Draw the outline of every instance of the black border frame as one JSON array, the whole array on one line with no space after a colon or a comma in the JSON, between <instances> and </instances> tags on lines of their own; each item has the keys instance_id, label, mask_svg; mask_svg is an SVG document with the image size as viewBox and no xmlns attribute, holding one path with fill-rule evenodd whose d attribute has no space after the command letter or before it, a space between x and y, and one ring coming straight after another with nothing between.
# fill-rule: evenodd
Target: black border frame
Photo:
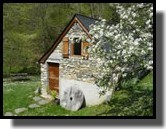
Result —
<instances>
[{"instance_id":1,"label":"black border frame","mask_svg":"<svg viewBox=\"0 0 166 129\"><path fill-rule=\"evenodd\" d=\"M130 0L123 1L119 1L119 0L117 1L111 1L111 2L115 3L119 3L123 2L128 3L153 3L153 36L153 44L154 42L153 49L153 90L153 116L3 116L3 107L2 105L1 116L0 118L7 119L156 119L156 92L157 88L156 83L156 50L156 17L156 0L151 1L149 0L142 0L134 1L134 2ZM16 1L4 0L3 3L16 3L14 2L18 3L19 1L15 0ZM24 1L25 3L30 2L28 3L33 3L34 1L29 0L27 1L28 2ZM2 100L2 104L3 106L3 98L3 94L1 94ZM44 2L51 3L51 1L49 0ZM65 2L63 0L59 2L61 3ZM43 1L37 1L35 2L39 2L43 3ZM2 88L1 91L3 91L3 87L0 88ZM21 4L23 2L21 1L20 1ZM99 2L95 2L93 3L97 3ZM109 1L105 1L108 2L110 2ZM70 2L72 2L71 0Z\"/></svg>"}]
</instances>

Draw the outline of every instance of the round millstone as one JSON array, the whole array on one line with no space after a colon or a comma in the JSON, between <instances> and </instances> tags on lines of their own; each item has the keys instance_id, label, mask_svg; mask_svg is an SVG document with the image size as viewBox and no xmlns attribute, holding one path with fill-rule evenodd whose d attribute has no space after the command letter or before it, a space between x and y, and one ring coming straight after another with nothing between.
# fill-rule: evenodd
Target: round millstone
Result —
<instances>
[{"instance_id":1,"label":"round millstone","mask_svg":"<svg viewBox=\"0 0 166 129\"><path fill-rule=\"evenodd\" d=\"M68 110L76 111L80 109L82 106L84 100L84 96L81 90L80 90L75 86L71 86L73 87L70 87L65 90L64 91L64 92L61 99L60 100L60 105L64 108Z\"/></svg>"}]
</instances>

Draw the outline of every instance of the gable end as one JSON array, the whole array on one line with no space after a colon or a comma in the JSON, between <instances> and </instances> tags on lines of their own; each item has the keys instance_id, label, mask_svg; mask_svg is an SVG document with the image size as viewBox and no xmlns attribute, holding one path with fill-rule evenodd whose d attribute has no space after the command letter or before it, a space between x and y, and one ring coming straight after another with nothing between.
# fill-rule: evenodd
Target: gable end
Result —
<instances>
[{"instance_id":1,"label":"gable end","mask_svg":"<svg viewBox=\"0 0 166 129\"><path fill-rule=\"evenodd\" d=\"M90 38L92 37L89 35L89 31L80 20L80 19L76 17L77 15L76 13L69 23L62 32L51 47L50 46L50 50L49 48L48 51L40 58L38 62L41 63L45 63L45 62L50 55L56 48L63 38L67 33L73 25L73 24L77 22L85 32L88 36Z\"/></svg>"}]
</instances>

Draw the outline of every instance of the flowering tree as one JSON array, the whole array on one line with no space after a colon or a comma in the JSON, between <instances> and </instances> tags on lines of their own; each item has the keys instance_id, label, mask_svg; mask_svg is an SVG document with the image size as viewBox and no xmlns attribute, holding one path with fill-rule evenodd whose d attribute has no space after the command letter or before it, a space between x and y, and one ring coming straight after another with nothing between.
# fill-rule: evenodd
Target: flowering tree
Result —
<instances>
[{"instance_id":1,"label":"flowering tree","mask_svg":"<svg viewBox=\"0 0 166 129\"><path fill-rule=\"evenodd\" d=\"M91 54L97 59L102 59L102 63L100 65L101 75L96 76L96 84L107 89L116 86L120 78L124 79L130 76L137 77L138 73L142 70L153 70L153 27L152 29L153 23L153 5L149 3L141 3L137 4L111 4L111 6L116 6L116 10L120 17L120 22L117 24L108 25L106 20L100 18L100 21L97 21L95 25L90 25L90 33L92 36L90 43L93 45L88 49Z\"/></svg>"}]
</instances>

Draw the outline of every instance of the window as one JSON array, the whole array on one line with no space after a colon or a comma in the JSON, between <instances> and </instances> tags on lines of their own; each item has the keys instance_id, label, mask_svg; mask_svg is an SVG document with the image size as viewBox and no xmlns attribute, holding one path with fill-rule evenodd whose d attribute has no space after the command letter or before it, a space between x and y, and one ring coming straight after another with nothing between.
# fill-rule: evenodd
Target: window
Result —
<instances>
[{"instance_id":1,"label":"window","mask_svg":"<svg viewBox=\"0 0 166 129\"><path fill-rule=\"evenodd\" d=\"M69 40L69 37L64 37L63 40L63 46L62 50L63 58L69 58L69 56L80 56L84 58L85 56L85 59L88 59L88 55L89 55L87 51L87 49L89 45L89 43L85 41L82 41L79 37L75 37L75 38Z\"/></svg>"},{"instance_id":2,"label":"window","mask_svg":"<svg viewBox=\"0 0 166 129\"><path fill-rule=\"evenodd\" d=\"M78 38L74 38L74 55L81 55L81 40Z\"/></svg>"}]
</instances>

